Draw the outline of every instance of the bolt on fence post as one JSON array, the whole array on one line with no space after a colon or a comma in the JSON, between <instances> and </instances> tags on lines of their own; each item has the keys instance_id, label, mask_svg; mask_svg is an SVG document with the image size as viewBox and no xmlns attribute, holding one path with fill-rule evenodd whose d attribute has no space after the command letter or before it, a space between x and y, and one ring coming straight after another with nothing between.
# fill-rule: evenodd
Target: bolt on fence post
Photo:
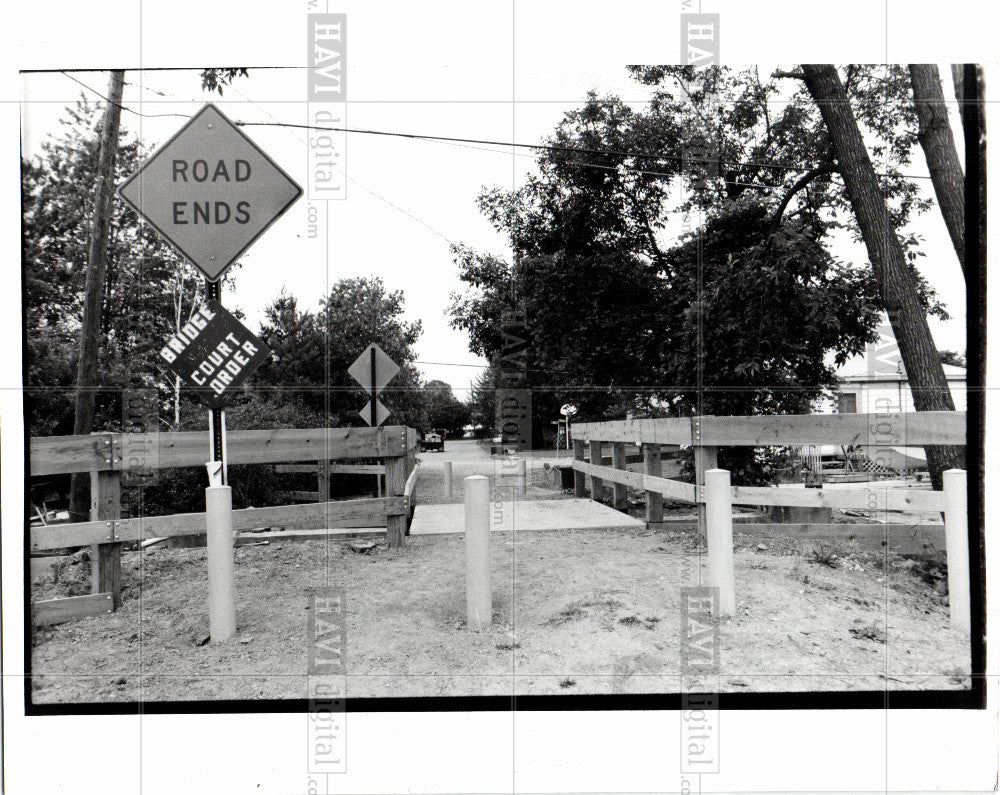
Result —
<instances>
[{"instance_id":1,"label":"bolt on fence post","mask_svg":"<svg viewBox=\"0 0 1000 795\"><path fill-rule=\"evenodd\" d=\"M450 500L453 496L452 464L452 462L444 462L444 485L446 497Z\"/></svg>"},{"instance_id":2,"label":"bolt on fence post","mask_svg":"<svg viewBox=\"0 0 1000 795\"><path fill-rule=\"evenodd\" d=\"M213 461L208 464L211 485L206 490L207 550L210 634L212 642L224 641L236 634L232 500L231 486L216 485L221 479L221 462Z\"/></svg>"},{"instance_id":3,"label":"bolt on fence post","mask_svg":"<svg viewBox=\"0 0 1000 795\"><path fill-rule=\"evenodd\" d=\"M970 627L971 612L970 605L970 570L968 538L967 483L966 470L952 469L943 472L943 489L945 497L945 519L947 566L950 618L953 627L968 631Z\"/></svg>"},{"instance_id":4,"label":"bolt on fence post","mask_svg":"<svg viewBox=\"0 0 1000 795\"><path fill-rule=\"evenodd\" d=\"M729 471L721 469L710 469L705 471L705 489L708 554L708 585L719 588L719 617L727 617L735 614L735 585L732 518L732 499Z\"/></svg>"},{"instance_id":5,"label":"bolt on fence post","mask_svg":"<svg viewBox=\"0 0 1000 795\"><path fill-rule=\"evenodd\" d=\"M489 524L489 479L484 476L471 476L464 479L467 626L470 631L477 631L488 628L492 621L492 608Z\"/></svg>"},{"instance_id":6,"label":"bolt on fence post","mask_svg":"<svg viewBox=\"0 0 1000 795\"><path fill-rule=\"evenodd\" d=\"M517 476L519 493L522 495L526 495L527 489L527 479L526 460L522 458L517 461Z\"/></svg>"}]
</instances>

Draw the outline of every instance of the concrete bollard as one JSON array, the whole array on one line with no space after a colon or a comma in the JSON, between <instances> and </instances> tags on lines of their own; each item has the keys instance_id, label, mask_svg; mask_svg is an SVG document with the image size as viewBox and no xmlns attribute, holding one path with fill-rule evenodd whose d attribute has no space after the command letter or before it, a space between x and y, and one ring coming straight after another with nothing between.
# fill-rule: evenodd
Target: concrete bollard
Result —
<instances>
[{"instance_id":1,"label":"concrete bollard","mask_svg":"<svg viewBox=\"0 0 1000 795\"><path fill-rule=\"evenodd\" d=\"M212 642L225 641L236 633L232 501L231 487L227 486L211 486L206 489L207 548L210 635Z\"/></svg>"},{"instance_id":2,"label":"concrete bollard","mask_svg":"<svg viewBox=\"0 0 1000 795\"><path fill-rule=\"evenodd\" d=\"M518 490L521 495L526 495L527 491L527 477L526 460L522 458L517 461L517 472Z\"/></svg>"},{"instance_id":3,"label":"concrete bollard","mask_svg":"<svg viewBox=\"0 0 1000 795\"><path fill-rule=\"evenodd\" d=\"M950 616L952 626L966 631L970 630L971 611L970 604L970 580L968 534L967 487L967 474L965 470L952 469L943 472L943 489L945 497L945 527Z\"/></svg>"},{"instance_id":4,"label":"concrete bollard","mask_svg":"<svg viewBox=\"0 0 1000 795\"><path fill-rule=\"evenodd\" d=\"M719 589L719 617L729 617L735 614L735 586L732 517L732 499L729 471L721 469L705 470L706 517L708 552L708 585Z\"/></svg>"},{"instance_id":5,"label":"concrete bollard","mask_svg":"<svg viewBox=\"0 0 1000 795\"><path fill-rule=\"evenodd\" d=\"M464 479L467 625L469 631L478 631L488 628L492 621L492 607L489 524L489 479L484 476L471 476Z\"/></svg>"},{"instance_id":6,"label":"concrete bollard","mask_svg":"<svg viewBox=\"0 0 1000 795\"><path fill-rule=\"evenodd\" d=\"M446 497L450 500L453 496L452 462L444 462L444 484Z\"/></svg>"}]
</instances>

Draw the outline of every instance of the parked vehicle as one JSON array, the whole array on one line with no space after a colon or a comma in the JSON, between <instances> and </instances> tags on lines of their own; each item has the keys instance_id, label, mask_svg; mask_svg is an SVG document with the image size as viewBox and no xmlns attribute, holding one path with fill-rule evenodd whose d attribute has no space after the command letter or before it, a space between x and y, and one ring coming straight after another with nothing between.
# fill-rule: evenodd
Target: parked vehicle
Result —
<instances>
[{"instance_id":1,"label":"parked vehicle","mask_svg":"<svg viewBox=\"0 0 1000 795\"><path fill-rule=\"evenodd\" d=\"M429 451L435 451L444 452L444 434L433 430L424 434L420 442L420 450L424 452Z\"/></svg>"}]
</instances>

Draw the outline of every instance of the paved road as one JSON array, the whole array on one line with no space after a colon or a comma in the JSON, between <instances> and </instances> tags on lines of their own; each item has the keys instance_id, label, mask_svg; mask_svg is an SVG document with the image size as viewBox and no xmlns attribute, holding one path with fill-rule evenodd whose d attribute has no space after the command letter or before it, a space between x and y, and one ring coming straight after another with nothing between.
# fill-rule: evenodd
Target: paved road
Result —
<instances>
[{"instance_id":1,"label":"paved road","mask_svg":"<svg viewBox=\"0 0 1000 795\"><path fill-rule=\"evenodd\" d=\"M490 445L472 440L446 440L444 452L425 452L418 454L420 469L417 485L419 502L433 503L440 502L459 502L463 499L462 480L467 476L482 475L494 479L503 475L500 459L490 455ZM553 451L531 451L525 454L528 469L529 497L533 499L549 499L566 497L561 490L553 488L553 473L543 465L567 461L571 456L571 451L561 451L558 455ZM444 462L452 462L453 484L452 498L448 498L444 490Z\"/></svg>"}]
</instances>

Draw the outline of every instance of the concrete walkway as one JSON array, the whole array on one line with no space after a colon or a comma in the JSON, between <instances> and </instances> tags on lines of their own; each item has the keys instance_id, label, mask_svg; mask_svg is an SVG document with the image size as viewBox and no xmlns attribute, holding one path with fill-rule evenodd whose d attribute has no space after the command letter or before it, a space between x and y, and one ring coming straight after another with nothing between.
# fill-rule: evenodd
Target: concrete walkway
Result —
<instances>
[{"instance_id":1,"label":"concrete walkway","mask_svg":"<svg viewBox=\"0 0 1000 795\"><path fill-rule=\"evenodd\" d=\"M580 529L606 529L632 527L645 527L645 522L592 500L574 498L559 500L506 500L501 503L490 503L491 527L494 531L509 532ZM410 536L455 533L464 533L464 505L460 503L416 505L410 531Z\"/></svg>"}]
</instances>

